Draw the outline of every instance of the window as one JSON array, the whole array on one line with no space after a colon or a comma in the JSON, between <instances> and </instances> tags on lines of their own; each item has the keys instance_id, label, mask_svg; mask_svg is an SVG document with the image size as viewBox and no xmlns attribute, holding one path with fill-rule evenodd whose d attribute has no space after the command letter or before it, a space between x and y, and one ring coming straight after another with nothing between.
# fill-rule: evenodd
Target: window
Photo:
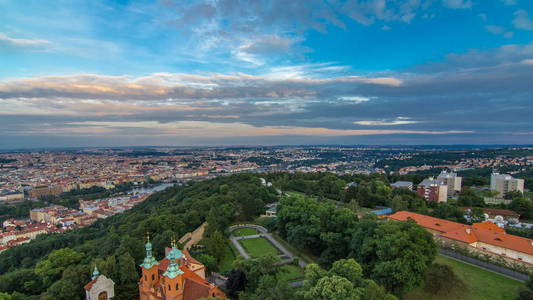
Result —
<instances>
[{"instance_id":1,"label":"window","mask_svg":"<svg viewBox=\"0 0 533 300\"><path fill-rule=\"evenodd\" d=\"M98 300L108 300L108 295L106 291L101 292L98 296Z\"/></svg>"},{"instance_id":2,"label":"window","mask_svg":"<svg viewBox=\"0 0 533 300\"><path fill-rule=\"evenodd\" d=\"M153 273L152 275L152 281L156 280L155 279L155 275Z\"/></svg>"},{"instance_id":3,"label":"window","mask_svg":"<svg viewBox=\"0 0 533 300\"><path fill-rule=\"evenodd\" d=\"M179 289L179 285L180 284L176 283L175 288L175 290L178 290Z\"/></svg>"}]
</instances>

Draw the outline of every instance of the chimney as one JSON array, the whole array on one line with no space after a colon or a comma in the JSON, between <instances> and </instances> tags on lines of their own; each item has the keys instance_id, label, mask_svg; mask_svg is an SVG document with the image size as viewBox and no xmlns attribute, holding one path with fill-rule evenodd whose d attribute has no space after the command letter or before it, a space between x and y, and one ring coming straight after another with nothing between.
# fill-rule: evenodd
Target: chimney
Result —
<instances>
[{"instance_id":1,"label":"chimney","mask_svg":"<svg viewBox=\"0 0 533 300\"><path fill-rule=\"evenodd\" d=\"M466 233L469 234L471 233L471 229L470 228L466 228Z\"/></svg>"}]
</instances>

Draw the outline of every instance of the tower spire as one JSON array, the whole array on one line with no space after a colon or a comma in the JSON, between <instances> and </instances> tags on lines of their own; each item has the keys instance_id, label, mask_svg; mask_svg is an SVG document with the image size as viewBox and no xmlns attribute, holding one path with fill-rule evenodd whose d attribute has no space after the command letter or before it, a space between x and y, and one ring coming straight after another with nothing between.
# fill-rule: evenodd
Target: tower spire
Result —
<instances>
[{"instance_id":1,"label":"tower spire","mask_svg":"<svg viewBox=\"0 0 533 300\"><path fill-rule=\"evenodd\" d=\"M97 267L95 263L94 268L92 275L92 280L95 280L100 274L99 269L98 271Z\"/></svg>"},{"instance_id":2,"label":"tower spire","mask_svg":"<svg viewBox=\"0 0 533 300\"><path fill-rule=\"evenodd\" d=\"M145 268L148 269L154 266L154 265L158 265L158 264L157 260L153 257L152 252L152 245L150 242L150 236L148 232L146 234L146 242L145 247L146 255L143 262L140 266Z\"/></svg>"}]
</instances>

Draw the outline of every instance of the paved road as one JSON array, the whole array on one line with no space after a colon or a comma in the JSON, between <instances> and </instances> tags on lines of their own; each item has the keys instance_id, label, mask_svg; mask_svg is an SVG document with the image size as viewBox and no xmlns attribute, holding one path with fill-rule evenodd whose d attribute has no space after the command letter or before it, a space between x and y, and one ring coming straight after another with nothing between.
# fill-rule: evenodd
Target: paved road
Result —
<instances>
[{"instance_id":1,"label":"paved road","mask_svg":"<svg viewBox=\"0 0 533 300\"><path fill-rule=\"evenodd\" d=\"M244 236L236 237L232 235L230 237L231 241L237 250L243 258L248 259L250 258L250 256L238 241L245 239L257 238L262 237L267 239L281 252L284 259L281 264L283 265L292 263L297 256L295 255L275 239L272 236L267 229L261 226L253 224L242 224L238 225L230 226L230 232L235 230L239 228L253 228L258 230L259 234ZM298 262L300 267L304 268L308 264L303 259L299 258Z\"/></svg>"}]
</instances>

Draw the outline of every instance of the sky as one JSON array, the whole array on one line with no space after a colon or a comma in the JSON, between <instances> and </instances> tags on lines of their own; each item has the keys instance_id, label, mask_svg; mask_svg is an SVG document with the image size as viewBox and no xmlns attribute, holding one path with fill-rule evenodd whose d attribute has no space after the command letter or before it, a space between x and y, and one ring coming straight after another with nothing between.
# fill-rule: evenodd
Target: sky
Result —
<instances>
[{"instance_id":1,"label":"sky","mask_svg":"<svg viewBox=\"0 0 533 300\"><path fill-rule=\"evenodd\" d=\"M139 146L338 144L356 145L361 144L533 144L533 0L171 0L149 1L69 0L0 0L0 148Z\"/></svg>"}]
</instances>

